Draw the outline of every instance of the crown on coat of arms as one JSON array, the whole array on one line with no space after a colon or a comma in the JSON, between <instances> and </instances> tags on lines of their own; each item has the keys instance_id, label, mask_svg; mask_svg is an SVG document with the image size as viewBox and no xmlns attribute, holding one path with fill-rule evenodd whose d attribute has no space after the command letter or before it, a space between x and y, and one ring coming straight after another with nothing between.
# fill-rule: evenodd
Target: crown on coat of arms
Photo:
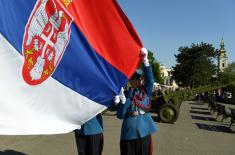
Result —
<instances>
[{"instance_id":1,"label":"crown on coat of arms","mask_svg":"<svg viewBox=\"0 0 235 155\"><path fill-rule=\"evenodd\" d=\"M73 1L71 0L62 0L66 7L70 6L68 5Z\"/></svg>"}]
</instances>

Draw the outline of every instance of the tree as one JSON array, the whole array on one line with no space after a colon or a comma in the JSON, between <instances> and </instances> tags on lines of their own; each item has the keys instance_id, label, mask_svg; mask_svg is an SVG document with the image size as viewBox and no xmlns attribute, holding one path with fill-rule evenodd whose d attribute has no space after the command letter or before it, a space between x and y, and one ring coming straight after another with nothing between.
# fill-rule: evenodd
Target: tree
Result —
<instances>
[{"instance_id":1,"label":"tree","mask_svg":"<svg viewBox=\"0 0 235 155\"><path fill-rule=\"evenodd\" d=\"M232 97L235 98L235 62L232 62L232 63L228 65L228 67L224 69L224 72L222 72L218 73L218 77L217 75L218 79L217 79L218 81L216 82L224 84L230 84L227 86L227 90L232 93Z\"/></svg>"},{"instance_id":2,"label":"tree","mask_svg":"<svg viewBox=\"0 0 235 155\"><path fill-rule=\"evenodd\" d=\"M232 63L228 65L228 67L224 69L224 72L219 72L217 77L219 78L217 79L218 81L219 82L223 84L228 84L234 81L235 81L235 62L232 62Z\"/></svg>"},{"instance_id":3,"label":"tree","mask_svg":"<svg viewBox=\"0 0 235 155\"><path fill-rule=\"evenodd\" d=\"M174 78L176 82L179 86L188 87L192 88L205 85L209 83L212 77L212 75L214 75L216 71L216 67L213 63L213 59L217 56L218 50L217 50L210 44L204 43L200 43L202 44L193 44L189 47L182 47L178 48L179 54L175 55L177 63L175 67L173 67L173 71L172 73Z\"/></svg>"},{"instance_id":4,"label":"tree","mask_svg":"<svg viewBox=\"0 0 235 155\"><path fill-rule=\"evenodd\" d=\"M148 55L149 63L151 64L153 72L154 78L154 80L158 83L162 83L163 81L162 76L161 78L160 64L155 60L153 52L152 52L148 50Z\"/></svg>"}]
</instances>

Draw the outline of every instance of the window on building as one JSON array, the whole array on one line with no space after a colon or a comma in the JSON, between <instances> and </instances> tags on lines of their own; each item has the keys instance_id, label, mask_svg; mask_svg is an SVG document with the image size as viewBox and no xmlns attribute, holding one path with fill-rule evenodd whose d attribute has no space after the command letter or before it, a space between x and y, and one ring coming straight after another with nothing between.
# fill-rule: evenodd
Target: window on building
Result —
<instances>
[{"instance_id":1,"label":"window on building","mask_svg":"<svg viewBox=\"0 0 235 155\"><path fill-rule=\"evenodd\" d=\"M168 71L168 76L171 76L170 71Z\"/></svg>"},{"instance_id":2,"label":"window on building","mask_svg":"<svg viewBox=\"0 0 235 155\"><path fill-rule=\"evenodd\" d=\"M171 77L170 82L171 87L173 84L173 79Z\"/></svg>"}]
</instances>

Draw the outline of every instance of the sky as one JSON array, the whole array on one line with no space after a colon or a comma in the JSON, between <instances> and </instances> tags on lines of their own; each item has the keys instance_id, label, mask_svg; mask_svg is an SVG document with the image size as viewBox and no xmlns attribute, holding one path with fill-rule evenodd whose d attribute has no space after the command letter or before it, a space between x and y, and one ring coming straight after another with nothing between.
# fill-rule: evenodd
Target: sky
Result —
<instances>
[{"instance_id":1,"label":"sky","mask_svg":"<svg viewBox=\"0 0 235 155\"><path fill-rule=\"evenodd\" d=\"M222 36L223 36L229 64L230 63L235 61L235 0L117 0L119 4L135 28L143 43L144 47L154 52L154 55L158 62L168 67L175 66L176 62L174 54L178 54L179 47L184 46L191 46L192 43L199 44L203 42L211 44L216 48L219 49Z\"/></svg>"}]
</instances>

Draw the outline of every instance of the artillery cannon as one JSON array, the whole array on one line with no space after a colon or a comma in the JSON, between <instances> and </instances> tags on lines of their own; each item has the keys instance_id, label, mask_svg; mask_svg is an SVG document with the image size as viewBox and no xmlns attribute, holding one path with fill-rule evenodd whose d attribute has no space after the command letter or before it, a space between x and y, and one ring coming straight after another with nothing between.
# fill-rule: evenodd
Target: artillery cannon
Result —
<instances>
[{"instance_id":1,"label":"artillery cannon","mask_svg":"<svg viewBox=\"0 0 235 155\"><path fill-rule=\"evenodd\" d=\"M190 89L186 89L178 91L167 93L161 92L163 91L158 90L158 92L153 93L150 111L155 112L157 113L161 122L168 123L173 123L177 121L180 111L181 103L184 101L188 100L192 100L195 98L196 94L200 94L205 92L207 93L209 92L210 93L216 90L227 87L228 85L229 84L225 85L222 85L206 86ZM231 84L235 86L235 83L233 83Z\"/></svg>"},{"instance_id":2,"label":"artillery cannon","mask_svg":"<svg viewBox=\"0 0 235 155\"><path fill-rule=\"evenodd\" d=\"M173 99L169 99L165 93L161 91L158 91L157 94L153 93L151 105L151 111L154 112L158 113L158 115L161 121L165 123L174 123L178 119L180 107L181 106L181 102L177 102L177 104Z\"/></svg>"}]
</instances>

